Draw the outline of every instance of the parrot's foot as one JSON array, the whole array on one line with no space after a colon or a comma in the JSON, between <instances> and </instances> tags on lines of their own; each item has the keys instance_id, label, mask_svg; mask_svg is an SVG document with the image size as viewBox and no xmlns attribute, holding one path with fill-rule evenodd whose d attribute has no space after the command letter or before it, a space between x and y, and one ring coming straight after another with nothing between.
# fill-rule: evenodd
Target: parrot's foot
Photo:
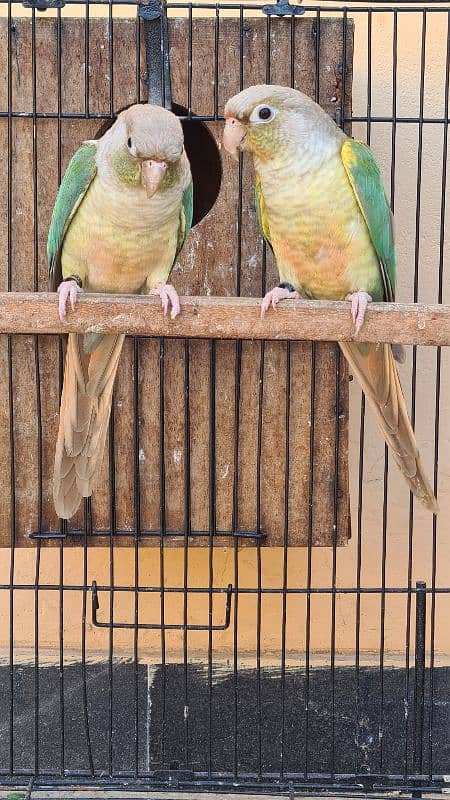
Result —
<instances>
[{"instance_id":1,"label":"parrot's foot","mask_svg":"<svg viewBox=\"0 0 450 800\"><path fill-rule=\"evenodd\" d=\"M164 316L168 315L167 314L170 302L172 308L170 317L174 319L180 314L180 304L179 297L174 287L169 284L157 283L150 291L150 295L158 295L161 300Z\"/></svg>"},{"instance_id":2,"label":"parrot's foot","mask_svg":"<svg viewBox=\"0 0 450 800\"><path fill-rule=\"evenodd\" d=\"M275 287L264 296L261 305L261 319L263 319L267 310L268 310L271 304L274 310L278 302L284 299L298 299L300 295L297 291L290 291L289 289L280 287Z\"/></svg>"},{"instance_id":3,"label":"parrot's foot","mask_svg":"<svg viewBox=\"0 0 450 800\"><path fill-rule=\"evenodd\" d=\"M74 311L80 289L76 281L71 279L62 282L57 291L59 296L58 307L58 311L61 322L65 321L67 310L67 301L69 298L72 311Z\"/></svg>"},{"instance_id":4,"label":"parrot's foot","mask_svg":"<svg viewBox=\"0 0 450 800\"><path fill-rule=\"evenodd\" d=\"M359 333L363 325L368 304L372 302L372 298L367 292L356 292L347 295L346 300L351 301L351 313L353 321L355 325L355 336Z\"/></svg>"}]
</instances>

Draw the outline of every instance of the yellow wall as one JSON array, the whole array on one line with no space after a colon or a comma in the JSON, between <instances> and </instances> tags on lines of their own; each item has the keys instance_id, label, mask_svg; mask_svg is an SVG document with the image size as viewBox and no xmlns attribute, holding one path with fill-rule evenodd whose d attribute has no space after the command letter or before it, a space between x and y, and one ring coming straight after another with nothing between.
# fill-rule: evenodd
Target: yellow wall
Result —
<instances>
[{"instance_id":1,"label":"yellow wall","mask_svg":"<svg viewBox=\"0 0 450 800\"><path fill-rule=\"evenodd\" d=\"M439 254L443 125L425 125L423 147L419 268L419 300L436 303ZM399 258L398 298L404 302L413 300L418 126L398 123L396 145L396 230ZM381 581L384 448L368 413L365 432L361 568L361 585L377 587ZM409 496L394 466L390 464L386 548L386 586L407 586L409 534L408 525ZM442 353L439 496L442 512L438 522L436 542L437 586L449 585L450 539L448 534L450 454L449 439L450 383L449 352ZM421 13L398 15L398 116L419 114ZM392 15L374 12L372 20L372 115L390 115L392 111ZM428 472L432 473L434 458L434 421L436 350L422 348L417 355L416 433ZM443 116L444 94L447 16L445 12L427 15L425 115ZM349 546L337 552L337 586L354 587L357 573L357 501L360 393L354 382L351 387L351 432L353 536ZM386 596L385 636L386 664L404 664L406 611L406 596ZM355 116L367 114L367 15L352 13L355 24L353 109ZM39 605L39 643L43 662L58 659L59 623L59 593L41 591ZM417 506L414 513L412 579L432 580L432 518ZM33 658L34 618L34 593L19 591L15 593L14 638L17 659ZM280 595L263 597L261 640L264 661L280 663L282 604ZM332 611L330 596L313 596L311 603L311 646L318 662L329 662ZM345 663L354 660L356 604L353 595L336 597L336 648ZM238 622L239 663L255 662L257 615L257 598L250 595L239 597ZM364 662L376 662L380 639L380 597L365 595L361 601L361 646ZM304 663L306 598L293 595L287 601L286 645L291 662ZM82 593L75 591L64 595L64 649L66 661L80 657ZM450 652L449 595L437 596L435 645L439 663L447 663ZM389 194L391 151L391 125L373 123L370 142L382 166ZM261 549L261 571L263 587L281 587L283 578L283 550ZM214 586L235 583L233 548L214 550ZM257 549L244 547L238 555L239 587L257 587ZM97 548L89 552L87 566L88 582L109 583L109 550ZM139 560L140 583L159 585L160 566L158 548L142 549ZM115 584L134 585L134 550L116 548L114 558ZM208 550L193 549L189 554L189 586L208 586ZM313 586L330 586L332 571L332 551L326 548L313 551ZM288 586L306 586L307 550L290 549L288 560ZM166 586L182 586L183 550L167 549L164 561ZM77 549L64 550L64 580L74 585L83 582L83 552ZM61 556L58 549L42 550L40 583L58 583ZM27 549L16 552L15 582L34 582L35 550ZM87 658L105 657L108 647L108 632L94 629L87 623ZM159 661L162 637L157 631L139 634L139 657ZM226 661L233 653L233 605L230 631L213 634L214 659ZM0 646L6 657L9 632L9 594L4 590L0 594ZM159 596L144 595L139 603L141 621L159 621ZM189 598L189 621L202 624L207 622L207 598L197 595ZM206 633L191 633L188 638L190 659L205 659L208 640ZM133 594L115 596L116 620L133 621ZM133 634L119 631L114 637L114 653L123 658L132 656ZM182 594L166 597L166 622L182 622ZM182 635L166 633L167 660L178 660L182 652ZM411 352L400 372L408 401L411 394ZM0 583L9 582L9 551L3 551L0 560ZM214 600L214 622L221 622L224 609L223 595ZM450 302L449 271L445 267L443 302ZM109 597L103 594L99 616L107 619ZM366 125L354 124L354 136L366 138ZM113 14L126 15L126 8L118 7ZM13 11L24 16L21 5ZM444 264L449 259L446 243Z\"/></svg>"}]
</instances>

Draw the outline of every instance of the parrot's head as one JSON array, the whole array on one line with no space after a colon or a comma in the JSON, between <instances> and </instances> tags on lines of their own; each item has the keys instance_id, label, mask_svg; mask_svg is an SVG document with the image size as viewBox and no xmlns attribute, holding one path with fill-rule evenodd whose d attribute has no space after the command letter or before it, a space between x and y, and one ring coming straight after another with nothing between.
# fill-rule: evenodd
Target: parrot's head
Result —
<instances>
[{"instance_id":1,"label":"parrot's head","mask_svg":"<svg viewBox=\"0 0 450 800\"><path fill-rule=\"evenodd\" d=\"M179 119L171 112L159 106L148 104L138 104L131 107L120 113L115 123L103 138L107 146L107 156L110 168L114 171L116 178L122 183L135 186L141 182L146 191L147 197L151 198L160 189L171 184L184 150L183 130Z\"/></svg>"},{"instance_id":2,"label":"parrot's head","mask_svg":"<svg viewBox=\"0 0 450 800\"><path fill-rule=\"evenodd\" d=\"M288 87L273 85L256 85L243 90L228 101L225 107L225 127L223 139L224 148L237 159L239 151L248 150L260 161L270 160L278 156L306 153L310 156L312 148L321 156L320 150L327 151L334 140L341 138L343 134L330 117L313 101L301 92Z\"/></svg>"}]
</instances>

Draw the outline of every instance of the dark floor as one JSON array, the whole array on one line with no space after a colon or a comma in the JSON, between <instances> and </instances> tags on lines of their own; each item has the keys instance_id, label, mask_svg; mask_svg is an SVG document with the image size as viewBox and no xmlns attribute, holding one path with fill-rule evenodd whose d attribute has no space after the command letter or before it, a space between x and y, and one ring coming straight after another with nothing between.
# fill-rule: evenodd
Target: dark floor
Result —
<instances>
[{"instance_id":1,"label":"dark floor","mask_svg":"<svg viewBox=\"0 0 450 800\"><path fill-rule=\"evenodd\" d=\"M414 670L410 670L407 702L407 675L404 669L384 669L382 685L378 669L364 668L359 670L359 690L355 668L337 667L333 674L329 668L312 668L309 677L309 693L304 669L286 669L284 682L279 671L267 668L260 670L242 669L237 673L212 670L211 681L206 667L175 665L160 667L119 663L113 667L111 692L108 664L86 665L84 684L81 664L64 667L62 683L58 667L41 667L38 674L33 666L14 666L13 745L13 770L36 770L53 770L91 770L134 771L137 763L138 771L187 768L197 771L233 771L236 760L239 772L279 772L282 765L284 772L394 774L401 775L412 766ZM435 668L433 675L433 716L430 730L430 674L426 674L423 745L424 773L430 770L430 731L432 735L432 766L434 774L450 774L450 668ZM10 667L0 666L0 771L9 770L11 755ZM36 727L38 731L38 752L35 748ZM92 766L89 757L89 739L91 744ZM39 702L36 716L36 691ZM308 697L308 717L305 710Z\"/></svg>"}]
</instances>

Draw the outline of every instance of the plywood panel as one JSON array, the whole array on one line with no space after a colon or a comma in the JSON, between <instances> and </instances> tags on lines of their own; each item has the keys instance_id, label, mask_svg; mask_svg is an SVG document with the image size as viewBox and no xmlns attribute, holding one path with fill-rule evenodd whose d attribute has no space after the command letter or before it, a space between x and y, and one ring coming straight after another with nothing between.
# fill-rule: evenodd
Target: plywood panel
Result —
<instances>
[{"instance_id":1,"label":"plywood panel","mask_svg":"<svg viewBox=\"0 0 450 800\"><path fill-rule=\"evenodd\" d=\"M134 532L136 516L133 487L137 463L141 490L139 516L141 530L160 530L160 450L161 388L164 399L164 457L167 530L184 531L187 485L189 490L192 530L208 530L213 505L217 530L230 531L233 517L233 487L238 469L236 520L239 530L254 530L259 518L268 545L283 543L285 526L286 419L289 412L289 486L287 542L305 546L310 534L315 545L346 541L348 531L347 372L343 363L338 370L335 345L317 344L313 373L311 344L296 343L290 347L290 384L287 379L288 345L281 343L218 343L173 341L164 343L163 388L160 384L160 341L148 338L125 343L114 397L114 454L106 451L92 505L94 530L111 528L111 465L115 466L114 508L117 528ZM190 86L192 113L212 115L243 85L265 81L292 84L315 97L331 115L341 106L344 23L337 19L267 19L246 17L192 20L192 81L188 75L189 20L169 20L173 101L187 108ZM11 68L12 110L31 113L35 94L37 112L107 116L146 96L141 80L145 55L138 48L136 20L61 20L38 18L34 28L29 18L14 21ZM260 295L277 281L276 268L259 235L253 197L253 173L250 159L244 159L241 171L225 157L220 195L209 215L194 229L172 279L180 294ZM85 139L97 136L108 122L87 119L12 119L12 290L46 289L46 234L59 178L75 148ZM15 492L16 544L29 545L28 533L37 530L42 497L42 530L59 530L51 499L51 477L60 385L60 349L57 337L13 337ZM6 458L0 494L0 542L9 543L11 514L9 462ZM0 224L0 286L7 289L8 227L4 212ZM8 452L10 419L7 392L0 393L0 446ZM346 110L350 109L352 46L352 25L346 27ZM7 64L7 19L0 20L0 63ZM7 381L7 341L1 336L1 385ZM311 434L311 380L317 387L312 416L322 424ZM0 107L7 110L7 83L1 75ZM219 148L222 122L207 124ZM7 142L7 119L0 119L0 135L4 153ZM69 525L73 530L83 528L83 508ZM33 93L32 50L36 52L36 85ZM7 162L0 165L2 184L7 186ZM316 76L316 47L320 47L320 75ZM58 98L58 58L61 56L61 90ZM36 414L40 402L42 451ZM6 211L8 198L2 195L0 211ZM186 437L184 424L190 418L190 437ZM144 537L145 543L158 543L158 537ZM37 158L36 173L33 164L33 139ZM138 386L138 403L134 403L134 385ZM215 450L215 463L211 463L211 442ZM257 483L262 504L257 509ZM214 55L214 41L218 42L217 62Z\"/></svg>"}]
</instances>

